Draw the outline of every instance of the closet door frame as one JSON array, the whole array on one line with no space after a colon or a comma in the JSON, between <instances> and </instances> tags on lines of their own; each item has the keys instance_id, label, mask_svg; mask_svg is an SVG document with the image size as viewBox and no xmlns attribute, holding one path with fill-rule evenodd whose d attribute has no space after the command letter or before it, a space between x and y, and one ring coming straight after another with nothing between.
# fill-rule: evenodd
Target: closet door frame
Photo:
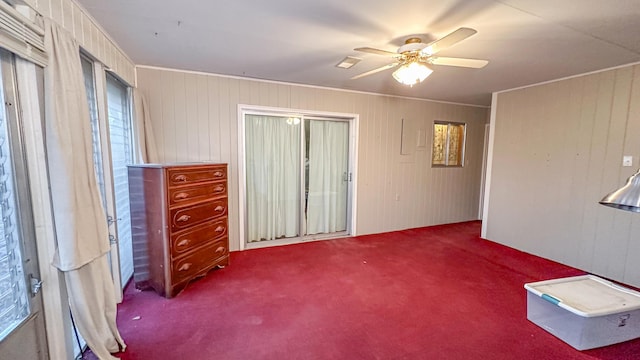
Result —
<instances>
[{"instance_id":1,"label":"closet door frame","mask_svg":"<svg viewBox=\"0 0 640 360\"><path fill-rule=\"evenodd\" d=\"M357 203L357 161L359 114L281 108L238 104L238 150L239 210L239 242L238 246L240 250L289 244L300 243L308 241L323 240L356 235ZM299 229L300 233L298 237L248 243L246 237L247 227L246 188L247 184L246 177L245 146L245 118L246 114L253 115L292 117L299 117L303 124L305 119L319 120L348 121L349 125L349 173L347 209L347 231L325 234L305 235L304 216L304 211L300 211ZM304 156L300 156L301 173L300 180L304 185ZM304 209L304 186L302 186L300 199L300 209ZM304 139L304 125L301 130L301 140ZM304 155L304 141L299 144Z\"/></svg>"},{"instance_id":2,"label":"closet door frame","mask_svg":"<svg viewBox=\"0 0 640 360\"><path fill-rule=\"evenodd\" d=\"M105 205L107 218L105 220L108 226L111 249L110 248L109 258L116 297L118 303L122 302L123 296L123 288L125 284L122 277L117 222L118 217L129 216L129 214L117 214L116 205L113 170L112 165L112 154L109 124L108 104L107 93L107 75L108 71L102 63L89 55L85 52L81 50L81 56L92 64L93 70L93 82L95 94L97 116L104 187ZM111 74L127 88L127 93L129 108L129 119L131 122L132 116L132 105L131 92L128 85L114 74Z\"/></svg>"}]
</instances>

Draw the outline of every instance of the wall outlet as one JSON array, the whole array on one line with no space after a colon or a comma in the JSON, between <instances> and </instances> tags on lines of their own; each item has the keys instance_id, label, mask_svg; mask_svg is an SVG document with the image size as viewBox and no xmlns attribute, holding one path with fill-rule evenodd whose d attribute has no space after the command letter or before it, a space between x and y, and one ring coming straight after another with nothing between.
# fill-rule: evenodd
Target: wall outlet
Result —
<instances>
[{"instance_id":1,"label":"wall outlet","mask_svg":"<svg viewBox=\"0 0 640 360\"><path fill-rule=\"evenodd\" d=\"M623 156L623 166L625 167L629 167L633 166L633 157L631 156Z\"/></svg>"}]
</instances>

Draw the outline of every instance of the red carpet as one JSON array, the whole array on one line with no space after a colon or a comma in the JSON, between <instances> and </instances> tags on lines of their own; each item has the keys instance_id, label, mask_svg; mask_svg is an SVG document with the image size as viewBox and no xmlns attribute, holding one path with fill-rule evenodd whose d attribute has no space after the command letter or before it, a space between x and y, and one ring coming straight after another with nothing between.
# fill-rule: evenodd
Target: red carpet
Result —
<instances>
[{"instance_id":1,"label":"red carpet","mask_svg":"<svg viewBox=\"0 0 640 360\"><path fill-rule=\"evenodd\" d=\"M231 266L210 272L206 277L193 283L174 299L167 300L149 291L139 292L129 285L119 309L118 322L121 333L128 345L127 351L116 355L126 360L140 359L442 359L640 359L640 340L579 352L526 319L526 291L523 283L582 274L577 270L480 239L480 222L469 222L344 239L317 242L232 253Z\"/></svg>"}]
</instances>

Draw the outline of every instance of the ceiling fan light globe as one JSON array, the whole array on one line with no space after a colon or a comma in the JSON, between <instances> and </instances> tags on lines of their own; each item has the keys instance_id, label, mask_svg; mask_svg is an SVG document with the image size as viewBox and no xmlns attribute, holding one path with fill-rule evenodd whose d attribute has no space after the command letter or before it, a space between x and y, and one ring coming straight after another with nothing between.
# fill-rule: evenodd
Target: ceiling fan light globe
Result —
<instances>
[{"instance_id":1,"label":"ceiling fan light globe","mask_svg":"<svg viewBox=\"0 0 640 360\"><path fill-rule=\"evenodd\" d=\"M421 82L429 76L432 72L434 71L424 64L417 62L413 62L411 63L403 65L393 72L393 77L399 82L405 85L413 86L414 85Z\"/></svg>"}]
</instances>

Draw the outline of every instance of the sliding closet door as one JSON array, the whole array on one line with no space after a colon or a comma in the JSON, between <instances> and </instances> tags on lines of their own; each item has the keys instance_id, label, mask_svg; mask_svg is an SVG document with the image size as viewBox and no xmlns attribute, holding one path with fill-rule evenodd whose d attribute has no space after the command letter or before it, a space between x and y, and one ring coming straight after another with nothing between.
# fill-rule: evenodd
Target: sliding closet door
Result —
<instances>
[{"instance_id":1,"label":"sliding closet door","mask_svg":"<svg viewBox=\"0 0 640 360\"><path fill-rule=\"evenodd\" d=\"M247 244L267 241L272 244L281 244L348 234L350 221L350 134L352 119L342 119L286 114L244 112L243 117L244 141L245 196L245 239Z\"/></svg>"},{"instance_id":2,"label":"sliding closet door","mask_svg":"<svg viewBox=\"0 0 640 360\"><path fill-rule=\"evenodd\" d=\"M307 120L309 130L308 143L308 192L306 218L306 234L333 233L347 230L347 225L348 184L349 178L349 123L345 121L317 120Z\"/></svg>"},{"instance_id":3,"label":"sliding closet door","mask_svg":"<svg viewBox=\"0 0 640 360\"><path fill-rule=\"evenodd\" d=\"M245 145L247 233L247 242L254 242L284 238L297 237L300 233L299 219L300 209L300 135L301 123L299 118L263 115L247 115L245 117Z\"/></svg>"}]
</instances>

